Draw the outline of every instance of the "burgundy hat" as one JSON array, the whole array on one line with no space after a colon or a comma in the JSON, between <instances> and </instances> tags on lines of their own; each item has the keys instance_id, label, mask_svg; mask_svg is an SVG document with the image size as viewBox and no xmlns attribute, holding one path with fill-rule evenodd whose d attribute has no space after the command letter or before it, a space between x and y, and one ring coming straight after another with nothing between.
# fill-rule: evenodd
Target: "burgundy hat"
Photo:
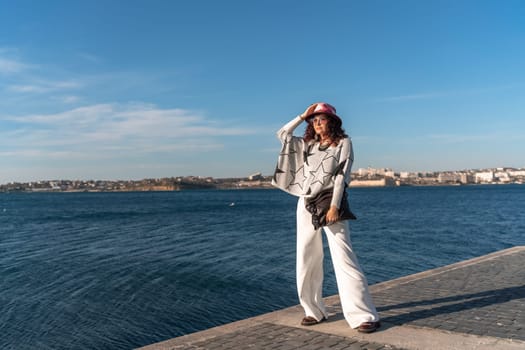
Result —
<instances>
[{"instance_id":1,"label":"burgundy hat","mask_svg":"<svg viewBox=\"0 0 525 350\"><path fill-rule=\"evenodd\" d=\"M317 103L315 109L304 119L308 120L314 116L318 114L326 114L330 116L335 118L342 125L342 121L340 117L336 114L336 108L329 104L324 102L319 102L321 103Z\"/></svg>"}]
</instances>

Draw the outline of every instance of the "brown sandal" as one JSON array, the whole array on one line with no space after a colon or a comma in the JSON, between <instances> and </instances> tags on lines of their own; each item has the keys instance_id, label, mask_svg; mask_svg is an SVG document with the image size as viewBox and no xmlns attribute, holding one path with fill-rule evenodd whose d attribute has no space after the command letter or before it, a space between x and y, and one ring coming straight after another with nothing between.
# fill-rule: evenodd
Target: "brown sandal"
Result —
<instances>
[{"instance_id":1,"label":"brown sandal","mask_svg":"<svg viewBox=\"0 0 525 350\"><path fill-rule=\"evenodd\" d=\"M311 316L307 316L303 318L301 322L301 325L306 326L311 326L322 322L327 319L324 317L319 321L313 317Z\"/></svg>"},{"instance_id":2,"label":"brown sandal","mask_svg":"<svg viewBox=\"0 0 525 350\"><path fill-rule=\"evenodd\" d=\"M370 333L375 332L379 327L380 329L380 322L378 321L376 322L365 322L360 325L357 330L362 333Z\"/></svg>"}]
</instances>

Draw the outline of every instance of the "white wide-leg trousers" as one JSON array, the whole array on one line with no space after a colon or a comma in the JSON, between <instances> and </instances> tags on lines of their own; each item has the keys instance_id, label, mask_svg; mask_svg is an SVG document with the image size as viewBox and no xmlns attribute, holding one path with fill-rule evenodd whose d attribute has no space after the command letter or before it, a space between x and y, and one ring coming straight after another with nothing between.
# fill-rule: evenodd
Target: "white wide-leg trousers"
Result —
<instances>
[{"instance_id":1,"label":"white wide-leg trousers","mask_svg":"<svg viewBox=\"0 0 525 350\"><path fill-rule=\"evenodd\" d=\"M361 323L379 321L379 317L368 289L368 284L365 276L352 249L349 234L349 226L348 221L341 221L323 228L326 234L336 278L343 314L350 327L357 328ZM311 316L318 320L328 316L325 307L322 297L323 277L323 247L321 229L315 230L311 222L311 214L305 209L304 197L299 198L297 210L297 248L296 275L298 295L306 316Z\"/></svg>"}]
</instances>

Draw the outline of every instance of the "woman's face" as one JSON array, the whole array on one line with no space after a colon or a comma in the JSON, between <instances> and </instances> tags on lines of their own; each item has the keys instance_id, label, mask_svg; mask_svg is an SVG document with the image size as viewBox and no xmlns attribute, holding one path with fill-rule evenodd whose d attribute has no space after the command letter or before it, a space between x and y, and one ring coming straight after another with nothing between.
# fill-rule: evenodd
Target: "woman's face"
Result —
<instances>
[{"instance_id":1,"label":"woman's face","mask_svg":"<svg viewBox=\"0 0 525 350\"><path fill-rule=\"evenodd\" d=\"M322 136L327 135L329 130L328 128L329 116L325 114L318 114L313 117L312 116L311 122L313 126L315 133Z\"/></svg>"}]
</instances>

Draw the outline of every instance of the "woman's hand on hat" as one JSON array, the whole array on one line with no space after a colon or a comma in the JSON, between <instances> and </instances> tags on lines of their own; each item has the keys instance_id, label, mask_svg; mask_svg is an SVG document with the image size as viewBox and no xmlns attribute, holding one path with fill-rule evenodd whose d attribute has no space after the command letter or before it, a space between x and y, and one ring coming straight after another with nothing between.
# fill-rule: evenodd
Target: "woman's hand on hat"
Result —
<instances>
[{"instance_id":1,"label":"woman's hand on hat","mask_svg":"<svg viewBox=\"0 0 525 350\"><path fill-rule=\"evenodd\" d=\"M304 120L314 111L318 103L313 103L315 104L311 104L300 116L301 119Z\"/></svg>"}]
</instances>

